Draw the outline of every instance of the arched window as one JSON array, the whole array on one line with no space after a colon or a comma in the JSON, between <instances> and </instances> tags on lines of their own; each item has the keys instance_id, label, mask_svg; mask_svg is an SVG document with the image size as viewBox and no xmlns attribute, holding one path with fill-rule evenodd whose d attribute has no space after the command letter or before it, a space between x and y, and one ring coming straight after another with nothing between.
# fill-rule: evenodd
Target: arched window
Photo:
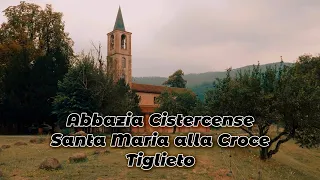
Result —
<instances>
[{"instance_id":1,"label":"arched window","mask_svg":"<svg viewBox=\"0 0 320 180\"><path fill-rule=\"evenodd\" d=\"M112 34L110 38L110 49L114 49L114 35Z\"/></svg>"},{"instance_id":2,"label":"arched window","mask_svg":"<svg viewBox=\"0 0 320 180\"><path fill-rule=\"evenodd\" d=\"M125 69L126 67L126 60L123 56L122 61L122 68Z\"/></svg>"},{"instance_id":3,"label":"arched window","mask_svg":"<svg viewBox=\"0 0 320 180\"><path fill-rule=\"evenodd\" d=\"M127 35L123 34L121 36L121 49L126 49L126 36Z\"/></svg>"}]
</instances>

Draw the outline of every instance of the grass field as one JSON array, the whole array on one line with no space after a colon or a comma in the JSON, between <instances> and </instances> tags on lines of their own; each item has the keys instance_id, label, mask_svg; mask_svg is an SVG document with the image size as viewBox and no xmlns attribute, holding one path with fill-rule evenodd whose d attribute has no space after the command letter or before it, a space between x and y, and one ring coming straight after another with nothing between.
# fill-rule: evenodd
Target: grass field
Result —
<instances>
[{"instance_id":1,"label":"grass field","mask_svg":"<svg viewBox=\"0 0 320 180\"><path fill-rule=\"evenodd\" d=\"M241 180L260 179L266 180L287 179L307 180L320 179L320 150L299 148L292 140L288 142L281 147L280 152L275 155L272 159L265 162L261 162L258 157L259 153L258 149L248 148L220 148L216 145L212 148L177 148L172 146L169 148L107 148L111 153L95 155L93 152L98 148L51 148L49 145L49 135L43 144L33 144L28 141L36 137L28 136L0 136L0 146L5 145L10 145L11 147L0 152L0 170L3 175L2 179L46 179L50 180L61 179L75 180L118 179L174 179L196 179L201 180L210 179L237 179ZM194 155L196 159L196 165L191 168L154 168L149 171L144 171L139 168L128 168L125 154L129 152L137 152L142 149L146 154L152 155L157 152L167 151L171 155L182 153L186 155ZM39 164L47 157L53 157L58 159L62 165L62 169L59 170L49 171L39 169ZM84 162L74 163L69 163L68 158L73 154L79 152L83 152L87 154L88 160ZM14 146L15 142L27 142L26 146ZM227 131L222 129L218 131L225 132ZM221 132L214 131L214 134ZM231 168L232 173L229 173Z\"/></svg>"}]
</instances>

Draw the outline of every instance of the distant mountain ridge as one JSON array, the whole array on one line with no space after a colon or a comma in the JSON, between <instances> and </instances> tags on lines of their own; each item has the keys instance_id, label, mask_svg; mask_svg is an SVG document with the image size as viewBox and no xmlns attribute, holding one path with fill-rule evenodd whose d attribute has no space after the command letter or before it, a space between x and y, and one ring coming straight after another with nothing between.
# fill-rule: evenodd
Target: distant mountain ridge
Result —
<instances>
[{"instance_id":1,"label":"distant mountain ridge","mask_svg":"<svg viewBox=\"0 0 320 180\"><path fill-rule=\"evenodd\" d=\"M186 74L184 77L185 80L187 80L187 87L190 88L204 84L210 83L211 84L217 78L221 78L225 77L226 73L226 71L221 71L219 72L208 72L196 74L194 73L190 74ZM133 82L137 83L155 85L163 85L161 84L167 80L167 78L165 77L133 77ZM254 65L250 65L234 69L230 72L233 77L235 75L237 71L241 70L242 71L251 69ZM280 63L280 62L276 63L272 63L261 65L260 65L263 70L268 66L275 66L279 67ZM284 65L288 65L289 66L293 64L294 63L284 63Z\"/></svg>"}]
</instances>

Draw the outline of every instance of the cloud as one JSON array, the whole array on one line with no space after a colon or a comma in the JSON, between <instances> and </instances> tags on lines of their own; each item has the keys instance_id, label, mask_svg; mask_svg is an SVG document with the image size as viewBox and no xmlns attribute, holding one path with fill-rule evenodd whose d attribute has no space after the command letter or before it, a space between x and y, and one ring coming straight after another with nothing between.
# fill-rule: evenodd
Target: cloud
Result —
<instances>
[{"instance_id":1,"label":"cloud","mask_svg":"<svg viewBox=\"0 0 320 180\"><path fill-rule=\"evenodd\" d=\"M187 8L176 15L176 17L163 27L161 32L157 35L159 42L165 45L169 45L178 46L182 48L192 48L196 46L203 46L215 44L221 45L231 43L238 43L245 44L251 48L261 49L278 44L282 45L293 42L303 36L305 32L313 28L320 28L320 24L317 24L315 20L320 14L319 8L320 6L320 1L305 1L309 4L299 1L278 1L240 1L230 1L224 7L210 12L211 7L203 8L203 4Z\"/></svg>"},{"instance_id":2,"label":"cloud","mask_svg":"<svg viewBox=\"0 0 320 180\"><path fill-rule=\"evenodd\" d=\"M112 30L119 4L121 5L125 25L127 30L132 32L133 71L133 76L168 76L176 70L181 69L188 73L199 73L209 71L221 71L231 66L235 68L256 63L267 63L279 61L281 55L287 62L292 62L300 55L307 53L318 53L320 48L320 25L317 20L320 15L320 0L270 0L266 1L248 0L209 0L193 1L179 0L173 1L169 0L155 1L139 0L135 1L123 0L118 2L98 0L94 1L84 1L70 0L66 1L51 1L55 10L63 12L67 30L75 42L76 51L91 48L90 41L101 42L106 55L106 34ZM18 4L18 1L0 1L1 10L7 4ZM38 1L31 2L49 3L49 1Z\"/></svg>"},{"instance_id":3,"label":"cloud","mask_svg":"<svg viewBox=\"0 0 320 180\"><path fill-rule=\"evenodd\" d=\"M279 61L282 55L286 61L291 62L304 53L317 53L320 47L319 43L320 37L316 32L320 30L320 24L317 23L317 17L320 17L320 1L315 0L303 1L296 0L292 1L287 0L281 1L269 0L271 1L258 1L246 0L242 1L230 0L225 1L202 1L198 3L191 1L177 3L167 4L179 7L179 10L173 18L165 24L155 36L154 40L157 44L155 49L149 48L150 58L156 54L163 54L165 63L170 64L169 57L174 61L179 61L185 69L189 69L198 63L204 65L193 68L190 72L195 71L199 72L209 70L222 70L230 66L238 67L259 62L264 63Z\"/></svg>"}]
</instances>

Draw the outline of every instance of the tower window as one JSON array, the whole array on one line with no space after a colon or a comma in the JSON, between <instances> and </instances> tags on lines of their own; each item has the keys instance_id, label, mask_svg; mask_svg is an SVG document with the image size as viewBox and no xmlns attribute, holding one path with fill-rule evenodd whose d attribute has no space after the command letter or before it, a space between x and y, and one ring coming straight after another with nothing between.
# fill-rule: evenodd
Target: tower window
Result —
<instances>
[{"instance_id":1,"label":"tower window","mask_svg":"<svg viewBox=\"0 0 320 180\"><path fill-rule=\"evenodd\" d=\"M121 49L126 49L126 36L127 35L123 34L121 36Z\"/></svg>"},{"instance_id":2,"label":"tower window","mask_svg":"<svg viewBox=\"0 0 320 180\"><path fill-rule=\"evenodd\" d=\"M123 56L122 61L122 67L123 69L126 68L126 60Z\"/></svg>"},{"instance_id":3,"label":"tower window","mask_svg":"<svg viewBox=\"0 0 320 180\"><path fill-rule=\"evenodd\" d=\"M114 35L112 34L110 38L110 49L114 49Z\"/></svg>"}]
</instances>

